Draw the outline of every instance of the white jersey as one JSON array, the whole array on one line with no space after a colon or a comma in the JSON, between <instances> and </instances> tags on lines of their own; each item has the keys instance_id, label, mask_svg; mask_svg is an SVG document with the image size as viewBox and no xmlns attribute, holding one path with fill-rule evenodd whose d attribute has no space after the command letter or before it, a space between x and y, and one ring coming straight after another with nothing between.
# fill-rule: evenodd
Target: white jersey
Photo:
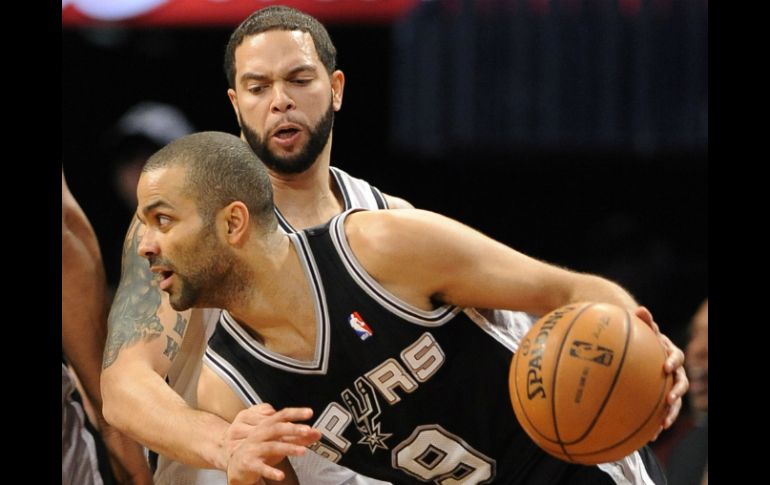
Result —
<instances>
[{"instance_id":1,"label":"white jersey","mask_svg":"<svg viewBox=\"0 0 770 485\"><path fill-rule=\"evenodd\" d=\"M202 364L202 359L206 343L213 333L222 310L216 309L205 309L201 311L194 310L193 315L185 333L182 347L176 357L167 377L169 385L193 408L197 408L197 387ZM157 468L154 475L154 484L159 485L227 485L226 475L223 471L211 469L198 469L170 459L158 454Z\"/></svg>"},{"instance_id":2,"label":"white jersey","mask_svg":"<svg viewBox=\"0 0 770 485\"><path fill-rule=\"evenodd\" d=\"M386 200L381 192L376 187L372 186L365 181L351 176L342 170L335 167L330 167L330 172L343 198L343 212L354 208L358 208L372 210L389 208ZM276 207L275 211L280 228L287 233L291 233L297 231L288 221Z\"/></svg>"}]
</instances>

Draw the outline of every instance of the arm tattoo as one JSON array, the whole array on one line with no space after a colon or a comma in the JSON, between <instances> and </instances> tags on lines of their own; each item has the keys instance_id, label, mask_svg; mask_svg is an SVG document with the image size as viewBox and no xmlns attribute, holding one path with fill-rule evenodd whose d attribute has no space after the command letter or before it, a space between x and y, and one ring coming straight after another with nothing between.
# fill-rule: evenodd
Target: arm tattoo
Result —
<instances>
[{"instance_id":1,"label":"arm tattoo","mask_svg":"<svg viewBox=\"0 0 770 485\"><path fill-rule=\"evenodd\" d=\"M180 313L177 313L177 318L174 327L174 331L179 335L183 337L187 323L187 321L182 317Z\"/></svg>"},{"instance_id":2,"label":"arm tattoo","mask_svg":"<svg viewBox=\"0 0 770 485\"><path fill-rule=\"evenodd\" d=\"M114 363L122 349L141 340L150 341L160 336L165 331L157 314L161 304L161 293L146 261L137 254L141 225L135 217L128 232L124 245L122 275L109 315L109 330L104 354L103 369ZM178 317L176 328L181 317Z\"/></svg>"},{"instance_id":3,"label":"arm tattoo","mask_svg":"<svg viewBox=\"0 0 770 485\"><path fill-rule=\"evenodd\" d=\"M179 344L173 339L167 335L167 343L166 348L164 351L164 355L168 357L169 359L173 361L180 349Z\"/></svg>"}]
</instances>

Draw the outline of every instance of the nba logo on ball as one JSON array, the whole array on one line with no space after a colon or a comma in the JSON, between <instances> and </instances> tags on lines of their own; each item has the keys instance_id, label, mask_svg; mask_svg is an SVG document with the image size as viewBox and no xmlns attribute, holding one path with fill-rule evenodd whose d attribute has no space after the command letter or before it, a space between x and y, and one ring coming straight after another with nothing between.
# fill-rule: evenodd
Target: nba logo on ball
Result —
<instances>
[{"instance_id":1,"label":"nba logo on ball","mask_svg":"<svg viewBox=\"0 0 770 485\"><path fill-rule=\"evenodd\" d=\"M594 464L619 460L646 444L657 433L667 411L665 397L672 384L672 377L664 372L665 350L652 328L625 309L610 304L586 302L567 305L551 312L538 320L525 336L511 363L509 378L510 396L516 417L524 430L537 445L550 454L568 462Z\"/></svg>"}]
</instances>

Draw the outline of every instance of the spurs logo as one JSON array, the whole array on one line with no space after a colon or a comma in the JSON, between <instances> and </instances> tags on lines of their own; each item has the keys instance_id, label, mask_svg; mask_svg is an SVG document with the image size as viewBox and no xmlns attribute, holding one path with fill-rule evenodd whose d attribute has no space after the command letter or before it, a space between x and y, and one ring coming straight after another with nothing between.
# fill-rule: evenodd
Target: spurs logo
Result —
<instances>
[{"instance_id":1,"label":"spurs logo","mask_svg":"<svg viewBox=\"0 0 770 485\"><path fill-rule=\"evenodd\" d=\"M359 376L354 383L355 393L349 389L345 389L341 394L343 402L352 416L354 424L363 437L357 443L368 445L372 454L378 449L388 450L385 440L391 436L391 433L381 433L380 428L381 424L378 419L381 413L381 409L373 387L365 378Z\"/></svg>"}]
</instances>

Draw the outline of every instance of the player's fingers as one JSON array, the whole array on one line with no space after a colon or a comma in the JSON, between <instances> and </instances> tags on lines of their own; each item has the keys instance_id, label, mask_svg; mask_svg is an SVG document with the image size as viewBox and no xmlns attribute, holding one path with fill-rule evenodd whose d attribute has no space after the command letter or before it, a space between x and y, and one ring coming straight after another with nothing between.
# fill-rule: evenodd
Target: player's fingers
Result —
<instances>
[{"instance_id":1,"label":"player's fingers","mask_svg":"<svg viewBox=\"0 0 770 485\"><path fill-rule=\"evenodd\" d=\"M683 351L672 343L667 337L663 336L664 342L664 346L666 347L667 357L664 366L664 368L668 374L676 370L677 374L683 367L685 356ZM682 375L684 375L684 371L682 369Z\"/></svg>"},{"instance_id":2,"label":"player's fingers","mask_svg":"<svg viewBox=\"0 0 770 485\"><path fill-rule=\"evenodd\" d=\"M275 414L275 410L272 405L265 403L260 403L239 412L234 421L234 422L240 422L249 425L253 425L257 424L267 417Z\"/></svg>"},{"instance_id":3,"label":"player's fingers","mask_svg":"<svg viewBox=\"0 0 770 485\"><path fill-rule=\"evenodd\" d=\"M684 367L679 367L674 374L674 382L672 388L667 397L667 402L672 405L677 400L682 398L686 393L689 388L689 381L685 372Z\"/></svg>"},{"instance_id":4,"label":"player's fingers","mask_svg":"<svg viewBox=\"0 0 770 485\"><path fill-rule=\"evenodd\" d=\"M302 446L308 446L318 441L321 437L321 432L314 428L311 428L310 431L301 434L285 435L280 438L280 440L285 442L294 444Z\"/></svg>"},{"instance_id":5,"label":"player's fingers","mask_svg":"<svg viewBox=\"0 0 770 485\"><path fill-rule=\"evenodd\" d=\"M281 422L256 427L250 432L246 439L251 442L261 442L276 441L289 436L294 436L300 438L316 435L317 431L307 425Z\"/></svg>"},{"instance_id":6,"label":"player's fingers","mask_svg":"<svg viewBox=\"0 0 770 485\"><path fill-rule=\"evenodd\" d=\"M277 441L271 441L269 442L261 443L259 446L259 453L267 459L275 459L279 461L287 456L301 456L308 450L303 446Z\"/></svg>"},{"instance_id":7,"label":"player's fingers","mask_svg":"<svg viewBox=\"0 0 770 485\"><path fill-rule=\"evenodd\" d=\"M260 477L278 481L282 480L286 477L283 472L273 466L281 461L287 456L302 456L306 451L306 447L275 441L253 443L245 442L230 456L227 469L228 483L256 483Z\"/></svg>"},{"instance_id":8,"label":"player's fingers","mask_svg":"<svg viewBox=\"0 0 770 485\"><path fill-rule=\"evenodd\" d=\"M283 471L266 464L266 463L260 461L254 472L266 479L277 481L281 481L286 477Z\"/></svg>"},{"instance_id":9,"label":"player's fingers","mask_svg":"<svg viewBox=\"0 0 770 485\"><path fill-rule=\"evenodd\" d=\"M313 415L312 409L308 407L287 407L289 408L284 408L278 411L269 417L269 421L275 422L284 421L288 422L309 420Z\"/></svg>"},{"instance_id":10,"label":"player's fingers","mask_svg":"<svg viewBox=\"0 0 770 485\"><path fill-rule=\"evenodd\" d=\"M647 308L643 306L639 306L639 307L635 309L634 314L639 318L650 326L657 333L659 333L659 327L654 321L653 317L651 313Z\"/></svg>"},{"instance_id":11,"label":"player's fingers","mask_svg":"<svg viewBox=\"0 0 770 485\"><path fill-rule=\"evenodd\" d=\"M677 418L681 408L682 404L681 398L672 403L670 407L663 424L663 428L667 429L674 423Z\"/></svg>"},{"instance_id":12,"label":"player's fingers","mask_svg":"<svg viewBox=\"0 0 770 485\"><path fill-rule=\"evenodd\" d=\"M660 426L654 437L653 437L651 441L656 441L660 435L664 428L663 426Z\"/></svg>"},{"instance_id":13,"label":"player's fingers","mask_svg":"<svg viewBox=\"0 0 770 485\"><path fill-rule=\"evenodd\" d=\"M285 478L285 474L281 470L268 465L260 460L256 459L248 459L243 462L232 464L228 467L227 474L228 485L238 485L246 483L259 483L260 478L277 481L281 481Z\"/></svg>"}]
</instances>

